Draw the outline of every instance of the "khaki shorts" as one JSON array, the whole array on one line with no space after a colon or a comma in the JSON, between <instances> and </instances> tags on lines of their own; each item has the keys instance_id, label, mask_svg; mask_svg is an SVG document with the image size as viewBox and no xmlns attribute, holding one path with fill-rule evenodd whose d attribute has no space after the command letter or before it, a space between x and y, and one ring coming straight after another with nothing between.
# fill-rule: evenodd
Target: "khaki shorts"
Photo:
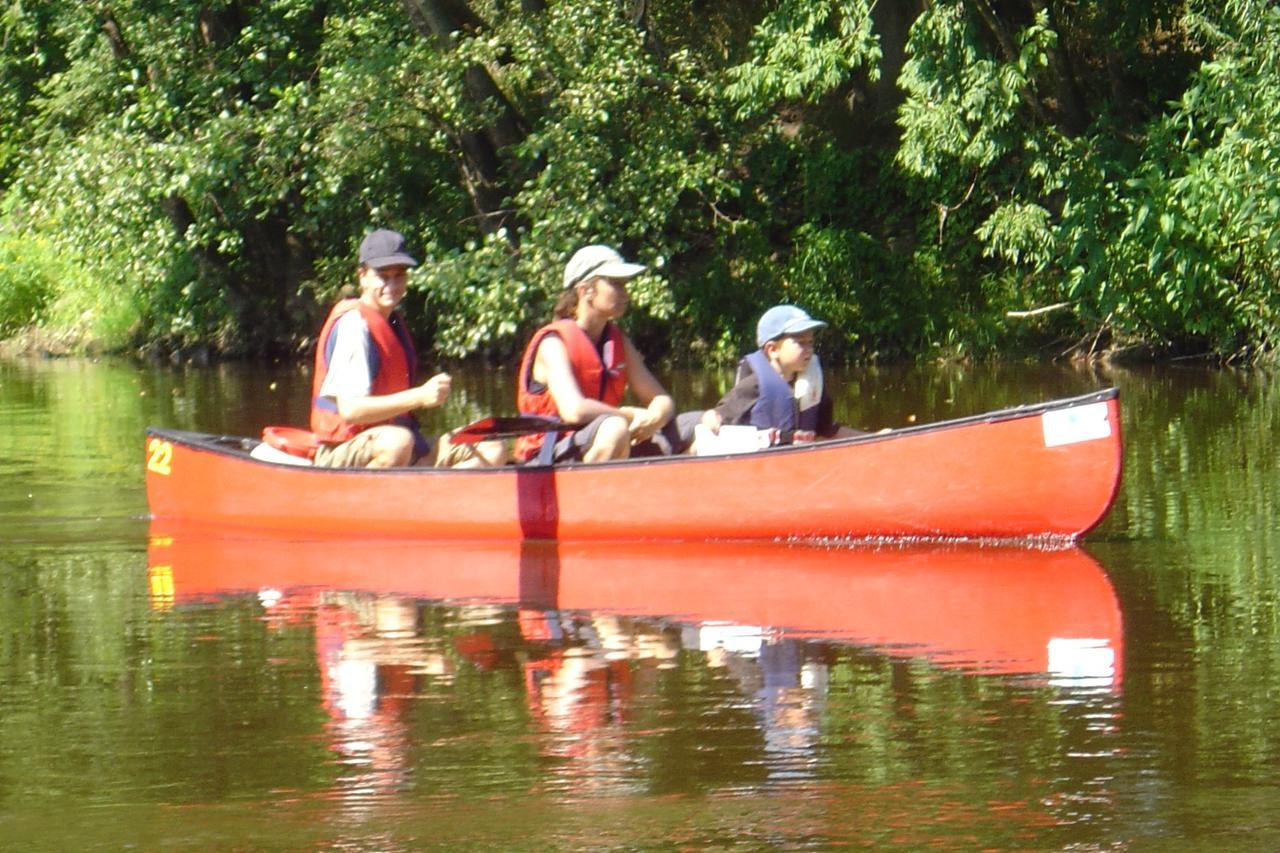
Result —
<instances>
[{"instance_id":1,"label":"khaki shorts","mask_svg":"<svg viewBox=\"0 0 1280 853\"><path fill-rule=\"evenodd\" d=\"M366 430L346 442L336 445L321 445L317 450L313 462L316 467L343 468L366 468L374 456L373 445L376 434L375 430ZM448 468L475 458L477 454L474 445L454 443L451 432L434 439L428 438L429 449L415 464L419 466Z\"/></svg>"},{"instance_id":2,"label":"khaki shorts","mask_svg":"<svg viewBox=\"0 0 1280 853\"><path fill-rule=\"evenodd\" d=\"M455 443L452 438L456 430L440 436L433 444L432 450L427 453L426 458L431 458L433 466L447 468L454 467L464 462L478 458L475 444ZM418 464L429 464L423 461Z\"/></svg>"}]
</instances>

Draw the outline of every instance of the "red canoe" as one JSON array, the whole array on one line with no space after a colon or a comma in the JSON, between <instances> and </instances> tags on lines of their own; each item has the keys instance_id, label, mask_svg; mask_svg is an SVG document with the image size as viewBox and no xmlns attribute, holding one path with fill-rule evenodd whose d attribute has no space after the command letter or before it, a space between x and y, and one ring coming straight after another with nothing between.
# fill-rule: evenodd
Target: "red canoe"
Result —
<instances>
[{"instance_id":1,"label":"red canoe","mask_svg":"<svg viewBox=\"0 0 1280 853\"><path fill-rule=\"evenodd\" d=\"M406 469L381 470L321 469L261 461L250 456L258 440L149 428L146 448L147 488L151 517L292 532L350 531L364 535L462 539L657 540L863 538L975 539L1073 541L1095 526L1111 506L1121 475L1121 437L1116 389L1087 395L855 438L717 457L678 457L556 467L516 466L488 470Z\"/></svg>"},{"instance_id":2,"label":"red canoe","mask_svg":"<svg viewBox=\"0 0 1280 853\"><path fill-rule=\"evenodd\" d=\"M528 611L576 611L674 619L698 629L701 643L724 641L740 649L752 640L785 637L857 644L893 656L924 658L943 666L1000 674L1044 674L1078 684L1119 687L1123 637L1121 610L1108 576L1093 558L1075 546L1055 550L960 543L945 545L913 543L837 547L767 542L682 543L426 542L415 540L303 539L153 523L149 554L150 589L156 609L238 594L258 594L263 601L306 600L308 592L339 590L460 603L499 602Z\"/></svg>"}]
</instances>

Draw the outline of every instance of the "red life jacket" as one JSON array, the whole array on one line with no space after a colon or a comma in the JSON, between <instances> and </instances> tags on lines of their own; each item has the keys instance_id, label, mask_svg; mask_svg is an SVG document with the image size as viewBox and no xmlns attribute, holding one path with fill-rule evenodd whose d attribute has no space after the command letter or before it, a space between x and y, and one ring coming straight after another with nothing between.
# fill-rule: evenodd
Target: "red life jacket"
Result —
<instances>
[{"instance_id":1,"label":"red life jacket","mask_svg":"<svg viewBox=\"0 0 1280 853\"><path fill-rule=\"evenodd\" d=\"M557 334L564 343L577 384L583 396L614 406L621 405L627 384L625 338L620 329L612 323L606 325L603 346L598 350L594 341L571 319L561 319L548 324L536 332L524 352L517 382L517 409L522 414L558 417L559 413L548 389L534 391L531 387L534 358L539 345L548 334ZM514 455L518 461L526 461L536 455L546 437L540 433L519 437ZM561 438L573 430L560 432Z\"/></svg>"},{"instance_id":2,"label":"red life jacket","mask_svg":"<svg viewBox=\"0 0 1280 853\"><path fill-rule=\"evenodd\" d=\"M334 326L338 319L352 310L359 310L368 327L373 345L370 355L371 395L378 396L405 390L416 384L416 352L400 317L394 312L390 321L377 310L358 299L344 299L332 309L319 335L315 361L310 418L311 428L318 441L328 444L342 443L376 424L353 424L341 418L334 401L320 396L332 352L330 340ZM381 423L394 423L411 426L404 415Z\"/></svg>"}]
</instances>

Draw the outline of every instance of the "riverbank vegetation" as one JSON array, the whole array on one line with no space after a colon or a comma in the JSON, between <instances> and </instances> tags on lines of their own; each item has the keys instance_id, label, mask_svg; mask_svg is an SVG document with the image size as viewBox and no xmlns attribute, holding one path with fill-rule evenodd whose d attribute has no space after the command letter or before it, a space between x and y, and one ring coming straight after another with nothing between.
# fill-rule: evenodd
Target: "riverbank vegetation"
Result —
<instances>
[{"instance_id":1,"label":"riverbank vegetation","mask_svg":"<svg viewBox=\"0 0 1280 853\"><path fill-rule=\"evenodd\" d=\"M634 287L630 328L647 352L676 361L730 360L749 346L756 315L773 302L795 301L833 324L822 344L829 360L978 356L1012 349L1081 357L1129 349L1254 361L1272 359L1280 332L1280 185L1280 11L1264 0L1100 0L946 0L898 4L863 0L272 0L22 1L0 13L0 336L33 328L79 346L256 355L304 352L328 305L353 279L354 247L368 226L400 228L422 254L407 310L421 340L439 356L512 362L527 333L548 315L565 258L584 242L607 241L654 270Z\"/></svg>"}]
</instances>

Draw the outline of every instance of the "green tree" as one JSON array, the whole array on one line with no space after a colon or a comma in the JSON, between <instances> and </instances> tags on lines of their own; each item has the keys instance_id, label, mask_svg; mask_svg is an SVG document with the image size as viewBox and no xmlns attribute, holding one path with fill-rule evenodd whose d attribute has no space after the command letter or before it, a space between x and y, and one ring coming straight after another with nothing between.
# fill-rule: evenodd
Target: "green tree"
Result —
<instances>
[{"instance_id":1,"label":"green tree","mask_svg":"<svg viewBox=\"0 0 1280 853\"><path fill-rule=\"evenodd\" d=\"M422 338L443 355L512 361L529 330L546 318L566 256L585 242L609 242L654 270L636 285L630 328L646 351L694 361L729 361L749 346L755 317L773 302L798 301L833 323L824 346L832 360L938 354L965 356L1056 340L1083 353L1140 345L1258 360L1275 352L1276 192L1264 178L1275 166L1277 11L1262 0L1105 2L943 0L918 6L853 0L754 0L747 2L472 0L281 0L267 5L240 0L30 0L0 14L0 183L3 244L24 250L0 252L0 329L33 322L79 330L110 345L211 346L233 353L305 348L326 306L352 278L353 250L365 228L390 225L408 233L427 261L414 277L410 309ZM1006 314L1066 305L1015 323Z\"/></svg>"},{"instance_id":2,"label":"green tree","mask_svg":"<svg viewBox=\"0 0 1280 853\"><path fill-rule=\"evenodd\" d=\"M1275 158L1275 93L1276 9L1243 0L1219 9L1187 12L1162 42L1145 42L1148 61L1167 60L1174 71L1193 67L1187 58L1202 53L1209 58L1187 75L1148 82L1147 101L1136 98L1134 80L1073 82L1076 89L1103 91L1092 116L1056 115L1046 106L1058 100L1062 36L1042 9L1025 28L1003 34L993 51L977 15L964 3L937 4L917 22L903 83L908 93L900 118L904 133L897 161L942 199L961 199L967 210L957 219L958 204L937 201L939 233L946 225L961 240L977 236L988 268L1005 279L988 304L1021 300L1025 307L1064 302L1075 308L1074 332L1092 349L1105 332L1118 344L1175 345L1253 357L1275 350L1275 305L1268 282L1275 280L1276 260L1264 224L1277 210L1274 192L1255 177ZM1163 112L1147 109L1151 98L1176 97ZM1087 33L1098 26L1088 17L1077 25ZM1134 16L1118 15L1131 29Z\"/></svg>"}]
</instances>

